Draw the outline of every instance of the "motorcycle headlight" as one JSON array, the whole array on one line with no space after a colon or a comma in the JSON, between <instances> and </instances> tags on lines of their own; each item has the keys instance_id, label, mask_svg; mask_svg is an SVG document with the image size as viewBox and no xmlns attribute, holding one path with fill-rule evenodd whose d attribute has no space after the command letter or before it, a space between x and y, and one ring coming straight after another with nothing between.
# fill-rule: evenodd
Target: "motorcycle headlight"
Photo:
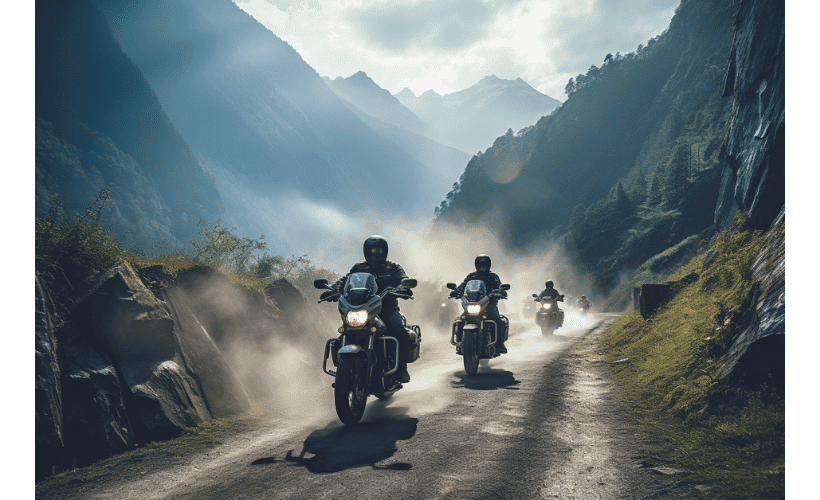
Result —
<instances>
[{"instance_id":1,"label":"motorcycle headlight","mask_svg":"<svg viewBox=\"0 0 820 500\"><path fill-rule=\"evenodd\" d=\"M542 305L544 309L549 309L551 308L551 304L549 303L546 303L542 304Z\"/></svg>"},{"instance_id":2,"label":"motorcycle headlight","mask_svg":"<svg viewBox=\"0 0 820 500\"><path fill-rule=\"evenodd\" d=\"M467 307L467 313L469 314L476 315L480 313L481 307L480 305L476 304L468 304Z\"/></svg>"},{"instance_id":3,"label":"motorcycle headlight","mask_svg":"<svg viewBox=\"0 0 820 500\"><path fill-rule=\"evenodd\" d=\"M366 310L359 310L355 311L348 311L346 318L346 322L351 326L357 327L362 326L366 323L368 314Z\"/></svg>"}]
</instances>

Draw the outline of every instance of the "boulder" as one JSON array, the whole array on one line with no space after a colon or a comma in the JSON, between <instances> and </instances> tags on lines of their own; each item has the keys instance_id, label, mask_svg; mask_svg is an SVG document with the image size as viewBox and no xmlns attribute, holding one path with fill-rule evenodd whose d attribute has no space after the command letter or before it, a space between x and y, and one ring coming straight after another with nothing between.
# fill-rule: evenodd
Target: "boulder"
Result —
<instances>
[{"instance_id":1,"label":"boulder","mask_svg":"<svg viewBox=\"0 0 820 500\"><path fill-rule=\"evenodd\" d=\"M696 281L699 277L698 273L692 273L676 281L670 281L665 283L655 284L641 284L638 296L638 307L643 318L646 319L653 315L663 306L667 303L684 287Z\"/></svg>"},{"instance_id":2,"label":"boulder","mask_svg":"<svg viewBox=\"0 0 820 500\"><path fill-rule=\"evenodd\" d=\"M756 305L751 323L735 340L727 352L721 359L723 366L720 378L731 378L750 385L755 385L766 382L783 390L785 382L785 208L774 221L774 228L767 233L767 239L752 266L752 278L760 291L760 297Z\"/></svg>"},{"instance_id":3,"label":"boulder","mask_svg":"<svg viewBox=\"0 0 820 500\"><path fill-rule=\"evenodd\" d=\"M175 287L168 287L163 292L163 296L173 317L176 338L186 366L195 374L207 402L211 415L217 418L244 412L250 410L250 399L239 379L206 330L194 315L186 302L184 293Z\"/></svg>"},{"instance_id":4,"label":"boulder","mask_svg":"<svg viewBox=\"0 0 820 500\"><path fill-rule=\"evenodd\" d=\"M78 342L74 339L64 337L61 342L62 383L63 408L66 452L66 466L84 466L111 455L124 452L133 448L136 442L124 403L120 381L113 364L107 356L91 344Z\"/></svg>"},{"instance_id":5,"label":"boulder","mask_svg":"<svg viewBox=\"0 0 820 500\"><path fill-rule=\"evenodd\" d=\"M223 353L229 353L237 343L250 345L259 350L268 350L273 337L288 331L289 325L282 319L280 310L262 293L231 281L227 276L212 268L205 266L198 266L181 274L177 280L176 290L184 294L184 299L191 311L211 338Z\"/></svg>"},{"instance_id":6,"label":"boulder","mask_svg":"<svg viewBox=\"0 0 820 500\"><path fill-rule=\"evenodd\" d=\"M293 311L301 309L306 304L306 299L300 290L283 277L264 287L265 295L275 303L280 312L284 313L287 318L287 311Z\"/></svg>"},{"instance_id":7,"label":"boulder","mask_svg":"<svg viewBox=\"0 0 820 500\"><path fill-rule=\"evenodd\" d=\"M721 228L730 224L736 207L749 213L749 223L752 228L766 230L785 204L785 5L783 1L767 0L749 0L740 2L735 24L735 32L723 96L734 97L734 112L722 152L725 160L721 180L721 190L715 212L715 221Z\"/></svg>"},{"instance_id":8,"label":"boulder","mask_svg":"<svg viewBox=\"0 0 820 500\"><path fill-rule=\"evenodd\" d=\"M57 341L55 335L53 321L53 308L46 292L39 279L35 277L35 477L39 480L49 474L53 466L60 464L63 456L64 442L61 385L61 374L57 351Z\"/></svg>"},{"instance_id":9,"label":"boulder","mask_svg":"<svg viewBox=\"0 0 820 500\"><path fill-rule=\"evenodd\" d=\"M105 272L95 286L80 302L75 310L76 321L116 362L128 391L125 397L129 410L133 409L132 422L140 442L164 439L179 433L182 428L211 420L211 415L195 373L191 373L186 363L176 335L176 323L165 304L150 291L126 262Z\"/></svg>"}]
</instances>

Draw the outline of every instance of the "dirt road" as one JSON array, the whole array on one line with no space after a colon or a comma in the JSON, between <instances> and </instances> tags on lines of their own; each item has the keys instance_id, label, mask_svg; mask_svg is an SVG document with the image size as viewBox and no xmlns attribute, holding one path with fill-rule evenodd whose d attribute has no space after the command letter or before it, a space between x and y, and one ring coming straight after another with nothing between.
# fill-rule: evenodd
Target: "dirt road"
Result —
<instances>
[{"instance_id":1,"label":"dirt road","mask_svg":"<svg viewBox=\"0 0 820 500\"><path fill-rule=\"evenodd\" d=\"M306 499L332 498L451 499L505 498L697 498L694 488L675 486L674 475L664 475L643 466L635 446L640 437L628 423L624 407L595 342L614 319L611 315L582 318L568 314L566 325L551 338L543 338L533 324L512 324L508 354L484 364L476 376L468 377L444 334L425 332L421 359L410 367L412 381L387 402L371 399L361 424L348 428L339 423L333 411L329 376L311 398L314 407L283 418L266 419L253 430L233 437L206 452L156 463L113 462L106 473L92 481L78 482L51 494L53 498L123 498L146 499L185 498L283 498Z\"/></svg>"}]
</instances>

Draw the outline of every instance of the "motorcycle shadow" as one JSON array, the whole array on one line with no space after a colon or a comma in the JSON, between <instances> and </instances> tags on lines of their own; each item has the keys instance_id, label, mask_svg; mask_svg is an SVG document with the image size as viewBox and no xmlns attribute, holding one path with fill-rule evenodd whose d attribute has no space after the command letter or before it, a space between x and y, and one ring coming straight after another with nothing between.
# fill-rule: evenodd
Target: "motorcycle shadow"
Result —
<instances>
[{"instance_id":1,"label":"motorcycle shadow","mask_svg":"<svg viewBox=\"0 0 820 500\"><path fill-rule=\"evenodd\" d=\"M384 466L375 463L388 459L396 453L398 440L408 440L416 434L418 419L407 416L403 408L387 408L380 400L369 405L364 416L366 420L354 426L345 426L338 422L332 422L324 428L313 431L304 441L302 450L296 456L293 449L288 451L284 460L304 467L311 472L319 474L337 472L351 468L369 465L374 469L391 470L408 470L412 468L412 464L402 463L395 463Z\"/></svg>"},{"instance_id":2,"label":"motorcycle shadow","mask_svg":"<svg viewBox=\"0 0 820 500\"><path fill-rule=\"evenodd\" d=\"M454 388L464 388L474 390L486 390L505 389L516 390L519 388L514 386L520 384L520 380L516 380L513 373L506 370L481 367L476 375L470 376L464 370L454 373L458 380L452 380L450 385Z\"/></svg>"}]
</instances>

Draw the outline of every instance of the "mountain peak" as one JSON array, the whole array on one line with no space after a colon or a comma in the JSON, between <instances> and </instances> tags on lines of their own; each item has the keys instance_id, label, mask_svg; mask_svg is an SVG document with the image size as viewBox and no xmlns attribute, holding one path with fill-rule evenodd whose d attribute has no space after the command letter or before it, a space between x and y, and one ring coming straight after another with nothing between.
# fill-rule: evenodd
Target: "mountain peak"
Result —
<instances>
[{"instance_id":1,"label":"mountain peak","mask_svg":"<svg viewBox=\"0 0 820 500\"><path fill-rule=\"evenodd\" d=\"M401 90L401 91L394 95L397 97L401 96L404 97L415 98L417 97L414 92L407 87L406 87Z\"/></svg>"},{"instance_id":2,"label":"mountain peak","mask_svg":"<svg viewBox=\"0 0 820 500\"><path fill-rule=\"evenodd\" d=\"M377 86L375 82L363 71L360 70L354 74L347 78L348 81L359 85L373 86Z\"/></svg>"}]
</instances>

